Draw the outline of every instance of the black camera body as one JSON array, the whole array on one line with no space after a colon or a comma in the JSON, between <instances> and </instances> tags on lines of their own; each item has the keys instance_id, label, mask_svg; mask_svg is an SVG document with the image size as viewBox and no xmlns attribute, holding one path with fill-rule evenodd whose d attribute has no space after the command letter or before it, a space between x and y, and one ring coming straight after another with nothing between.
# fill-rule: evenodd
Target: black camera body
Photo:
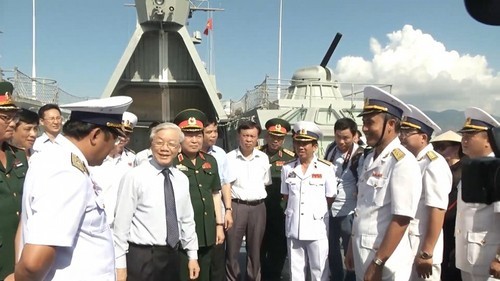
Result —
<instances>
[{"instance_id":1,"label":"black camera body","mask_svg":"<svg viewBox=\"0 0 500 281\"><path fill-rule=\"evenodd\" d=\"M490 204L494 202L500 201L500 127L496 127L488 130L488 137L494 153L496 157L484 157L472 159L463 159L461 183L462 183L462 201L469 203L477 203Z\"/></svg>"}]
</instances>

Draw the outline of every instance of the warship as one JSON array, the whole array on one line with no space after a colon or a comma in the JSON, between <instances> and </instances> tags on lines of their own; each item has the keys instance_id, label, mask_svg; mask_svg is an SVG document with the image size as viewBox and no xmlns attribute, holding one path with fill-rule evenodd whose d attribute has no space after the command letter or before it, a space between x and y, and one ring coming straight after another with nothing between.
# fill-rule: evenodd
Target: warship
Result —
<instances>
[{"instance_id":1,"label":"warship","mask_svg":"<svg viewBox=\"0 0 500 281\"><path fill-rule=\"evenodd\" d=\"M236 136L236 130L239 120L249 119L259 124L265 132L265 124L269 119L277 117L287 120L292 126L299 121L311 121L317 124L323 133L323 138L319 143L318 155L322 156L326 148L334 139L334 131L333 126L337 119L346 117L354 119L360 129L362 122L357 115L361 112L363 105L363 90L368 84L348 82L342 82L335 79L333 71L327 65L341 38L341 34L337 33L323 59L319 65L302 68L295 71L291 79L287 80L266 77L263 82L249 91L238 101L230 103L229 120L226 124L226 135L227 141L224 145L231 150L237 145ZM392 84L369 84L375 85L391 93ZM291 146L291 140L286 140L284 145ZM258 140L262 144L263 140ZM287 138L291 138L290 134Z\"/></svg>"}]
</instances>

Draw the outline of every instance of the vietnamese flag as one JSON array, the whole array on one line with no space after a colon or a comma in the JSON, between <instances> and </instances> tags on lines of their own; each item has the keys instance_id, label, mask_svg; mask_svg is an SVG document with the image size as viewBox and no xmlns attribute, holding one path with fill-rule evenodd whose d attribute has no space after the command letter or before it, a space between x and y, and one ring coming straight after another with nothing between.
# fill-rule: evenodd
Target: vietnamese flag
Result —
<instances>
[{"instance_id":1,"label":"vietnamese flag","mask_svg":"<svg viewBox=\"0 0 500 281\"><path fill-rule=\"evenodd\" d=\"M206 27L203 33L206 35L210 34L209 33L209 30L213 30L213 25L212 18L209 18L206 24Z\"/></svg>"}]
</instances>

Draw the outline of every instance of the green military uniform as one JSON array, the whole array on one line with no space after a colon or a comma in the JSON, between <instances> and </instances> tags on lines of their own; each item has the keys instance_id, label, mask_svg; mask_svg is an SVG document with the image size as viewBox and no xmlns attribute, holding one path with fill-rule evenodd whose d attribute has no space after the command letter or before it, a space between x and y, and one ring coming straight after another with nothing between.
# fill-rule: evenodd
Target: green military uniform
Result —
<instances>
[{"instance_id":1,"label":"green military uniform","mask_svg":"<svg viewBox=\"0 0 500 281\"><path fill-rule=\"evenodd\" d=\"M296 158L295 154L291 151L287 149L281 148L275 152L270 152L268 148L268 144L258 148L268 155L271 168L272 185L266 186L267 196L265 200L267 217L266 220L266 229L262 244L261 255L262 273L264 280L279 280L286 257L287 253L285 231L285 220L284 211L282 207L281 182L281 170L284 164ZM290 125L283 119L275 118L268 121L265 126L268 133L275 136L285 136L290 130Z\"/></svg>"},{"instance_id":2,"label":"green military uniform","mask_svg":"<svg viewBox=\"0 0 500 281\"><path fill-rule=\"evenodd\" d=\"M198 261L200 268L200 275L198 280L206 281L210 280L210 276L211 252L216 241L216 220L213 194L218 192L221 188L217 162L213 156L200 151L196 154L195 163L183 153L180 153L174 161L173 165L187 176L189 180L190 195L193 208L199 247L198 254ZM203 121L207 118L202 112L194 109L188 109L178 114L174 121L185 133L190 132L198 132L203 130ZM181 268L187 268L188 258L183 252L181 255ZM181 270L181 280L189 280L189 278L187 270Z\"/></svg>"},{"instance_id":3,"label":"green military uniform","mask_svg":"<svg viewBox=\"0 0 500 281\"><path fill-rule=\"evenodd\" d=\"M28 166L25 151L3 142L0 149L5 152L6 160L6 165L0 165L0 280L3 280L9 274L14 272L15 257L14 246L14 241L20 217L23 185ZM12 84L5 82L0 82L0 112L18 110L10 98L13 89Z\"/></svg>"}]
</instances>

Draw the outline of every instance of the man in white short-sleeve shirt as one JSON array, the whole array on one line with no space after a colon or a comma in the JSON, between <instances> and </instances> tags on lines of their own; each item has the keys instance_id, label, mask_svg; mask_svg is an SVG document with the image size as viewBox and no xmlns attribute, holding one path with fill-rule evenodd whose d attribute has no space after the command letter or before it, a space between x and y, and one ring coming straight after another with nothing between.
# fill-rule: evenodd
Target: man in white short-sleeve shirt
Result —
<instances>
[{"instance_id":1,"label":"man in white short-sleeve shirt","mask_svg":"<svg viewBox=\"0 0 500 281\"><path fill-rule=\"evenodd\" d=\"M452 177L450 169L445 159L441 155L434 151L433 146L429 142L433 133L441 130L439 126L415 106L409 105L411 112L406 112L401 125L400 138L401 142L416 158L420 166L422 177L422 191L415 219L410 222L409 233L413 254L415 256L411 280L432 280L439 281L441 278L441 265L443 258L443 235L442 231L445 213L448 206L448 195L451 189L452 183Z\"/></svg>"},{"instance_id":2,"label":"man in white short-sleeve shirt","mask_svg":"<svg viewBox=\"0 0 500 281\"><path fill-rule=\"evenodd\" d=\"M132 102L130 97L118 97L81 102L60 106L72 110L70 118L63 127L64 136L58 146L52 146L34 156L26 177L23 196L22 227L22 251L15 273L15 280L94 280L111 281L115 280L114 258L113 242L110 229L107 223L100 191L93 183L88 170L88 166L100 165L109 152L113 148L118 137L124 135L121 124L121 115Z\"/></svg>"}]
</instances>

